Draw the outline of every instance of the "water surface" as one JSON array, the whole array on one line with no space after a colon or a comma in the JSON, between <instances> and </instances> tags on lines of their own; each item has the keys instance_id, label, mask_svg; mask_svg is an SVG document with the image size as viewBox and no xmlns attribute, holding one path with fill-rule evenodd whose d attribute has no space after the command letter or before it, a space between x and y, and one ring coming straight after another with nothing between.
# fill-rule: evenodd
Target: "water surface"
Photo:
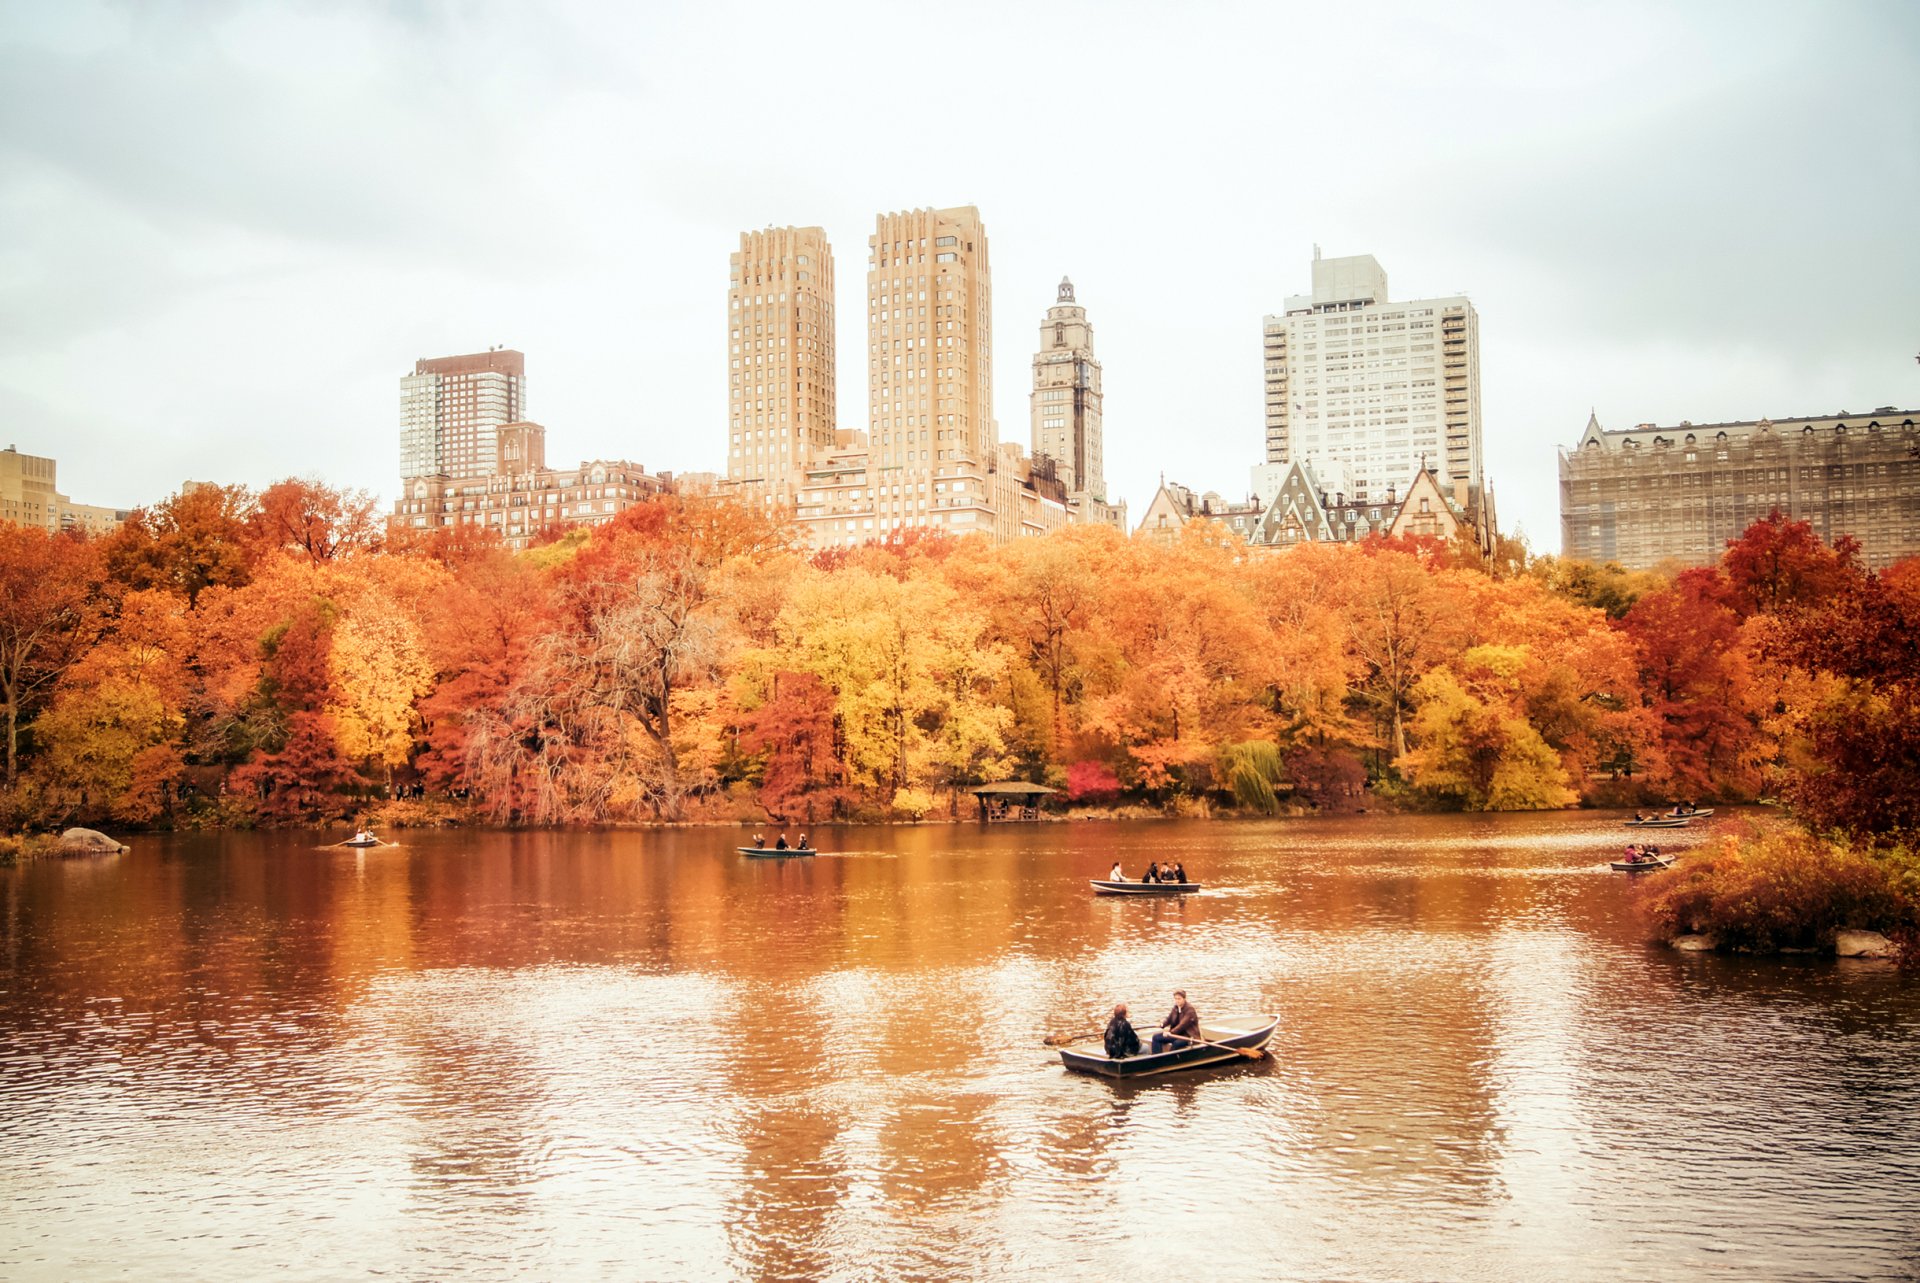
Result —
<instances>
[{"instance_id":1,"label":"water surface","mask_svg":"<svg viewBox=\"0 0 1920 1283\"><path fill-rule=\"evenodd\" d=\"M812 860L745 861L733 830L402 834L400 849L318 850L312 833L144 838L124 857L0 870L0 1275L12 1279L440 1278L879 1279L1253 1275L1266 1279L1907 1279L1920 1270L1920 985L1883 964L1684 956L1647 945L1607 859L1622 831L1593 815L824 830ZM1151 1028L1180 984L1205 1015L1268 1010L1283 1016L1271 1063L1127 1085L1064 1074L1043 1037L1098 1028L1117 999ZM1086 885L1118 856L1131 874L1150 858L1180 858L1207 893L1164 903L1093 899Z\"/></svg>"}]
</instances>

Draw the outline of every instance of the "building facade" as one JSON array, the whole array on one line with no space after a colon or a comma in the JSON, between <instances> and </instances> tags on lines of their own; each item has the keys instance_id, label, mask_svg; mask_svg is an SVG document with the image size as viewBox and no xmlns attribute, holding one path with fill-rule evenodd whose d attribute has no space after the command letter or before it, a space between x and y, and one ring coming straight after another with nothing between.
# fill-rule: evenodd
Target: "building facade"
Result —
<instances>
[{"instance_id":1,"label":"building facade","mask_svg":"<svg viewBox=\"0 0 1920 1283\"><path fill-rule=\"evenodd\" d=\"M1101 424L1102 402L1101 367L1093 349L1093 332L1084 307L1077 303L1071 279L1062 277L1054 306L1048 309L1040 327L1040 342L1033 359L1031 403L1031 451L1034 459L1052 459L1057 476L1069 492L1086 492L1104 498L1105 490Z\"/></svg>"},{"instance_id":2,"label":"building facade","mask_svg":"<svg viewBox=\"0 0 1920 1283\"><path fill-rule=\"evenodd\" d=\"M729 283L729 460L726 489L763 504L787 506L814 547L849 546L917 528L1006 540L1047 531L1076 518L1054 459L1027 459L1018 445L1000 443L992 409L992 288L988 238L977 208L968 206L878 215L870 241L866 283L868 416L865 430L836 428L832 259L819 228L790 228L743 234ZM1101 499L1085 510L1125 513Z\"/></svg>"},{"instance_id":3,"label":"building facade","mask_svg":"<svg viewBox=\"0 0 1920 1283\"><path fill-rule=\"evenodd\" d=\"M418 360L412 372L400 379L400 474L404 483L418 477L484 475L494 470L497 430L505 424L525 421L528 412L524 354L510 349L493 349L482 353Z\"/></svg>"},{"instance_id":4,"label":"building facade","mask_svg":"<svg viewBox=\"0 0 1920 1283\"><path fill-rule=\"evenodd\" d=\"M92 534L110 533L129 517L131 511L76 503L58 491L56 461L52 458L23 454L11 443L0 455L0 520L39 528L52 532L77 529Z\"/></svg>"},{"instance_id":5,"label":"building facade","mask_svg":"<svg viewBox=\"0 0 1920 1283\"><path fill-rule=\"evenodd\" d=\"M728 291L729 365L729 446L727 476L731 483L765 503L795 504L811 458L834 447L837 418L833 256L823 228L785 227L741 233L739 248L731 255Z\"/></svg>"},{"instance_id":6,"label":"building facade","mask_svg":"<svg viewBox=\"0 0 1920 1283\"><path fill-rule=\"evenodd\" d=\"M1823 539L1857 538L1868 566L1879 568L1920 552L1920 411L1883 407L1869 414L1839 414L1703 424L1640 425L1625 431L1604 430L1593 415L1575 448L1559 452L1562 555L1650 569L1664 562L1707 564L1717 560L1727 542L1776 510L1793 520L1806 520Z\"/></svg>"},{"instance_id":7,"label":"building facade","mask_svg":"<svg viewBox=\"0 0 1920 1283\"><path fill-rule=\"evenodd\" d=\"M545 428L537 423L516 422L495 429L494 466L485 473L407 478L389 521L390 528L423 532L449 528L474 527L495 531L515 550L523 549L547 532L570 527L605 524L619 513L673 487L671 474L648 475L640 465L626 460L585 460L576 467L550 467L545 458Z\"/></svg>"},{"instance_id":8,"label":"building facade","mask_svg":"<svg viewBox=\"0 0 1920 1283\"><path fill-rule=\"evenodd\" d=\"M1443 482L1463 481L1476 491L1483 486L1478 320L1472 304L1463 296L1392 302L1385 272L1371 255L1323 259L1315 248L1311 295L1288 297L1284 314L1264 317L1266 457L1270 463L1343 463L1350 472L1356 499L1368 500L1424 470L1439 468Z\"/></svg>"}]
</instances>

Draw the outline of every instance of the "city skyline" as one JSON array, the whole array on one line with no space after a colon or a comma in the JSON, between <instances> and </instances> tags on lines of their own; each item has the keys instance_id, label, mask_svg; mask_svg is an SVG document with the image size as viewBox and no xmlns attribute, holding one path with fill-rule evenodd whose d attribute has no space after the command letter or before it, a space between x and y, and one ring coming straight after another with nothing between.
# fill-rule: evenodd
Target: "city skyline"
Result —
<instances>
[{"instance_id":1,"label":"city skyline","mask_svg":"<svg viewBox=\"0 0 1920 1283\"><path fill-rule=\"evenodd\" d=\"M1101 121L1064 186L1021 93L981 90L968 148L925 147L909 122L886 118L859 77L807 96L808 155L768 151L741 162L739 142L787 100L771 47L807 41L826 72L866 69L883 45L860 9L772 19L765 55L726 42L727 13L408 16L370 10L141 15L81 7L12 12L4 19L0 189L21 268L8 280L0 402L22 451L59 458L65 489L115 507L155 500L195 475L257 484L300 473L394 497L394 382L417 356L511 346L537 365L541 420L587 455L636 459L652 471L726 471L717 264L746 226L813 224L839 245L858 244L877 209L973 204L993 229L999 439L1025 441L1030 327L1066 274L1099 312L1108 496L1144 505L1161 470L1231 495L1264 448L1256 319L1282 309L1315 242L1329 255L1372 254L1392 269L1395 297L1469 296L1482 319L1485 450L1503 521L1545 551L1557 546L1555 456L1595 408L1604 423L1714 421L1914 403L1916 342L1903 296L1920 256L1902 230L1920 181L1911 71L1920 19L1895 5L1818 11L1726 6L1672 15L1650 6L1585 17L1503 8L1449 21L1228 8L1212 12L1206 70L1176 71L1145 96L1147 16L1050 14L1013 31L1014 10L994 10L951 51L1011 87L1054 72L1057 48L1075 48L1076 118ZM1361 90L1310 51L1359 41L1378 72ZM1282 99L1290 115L1279 159L1255 168L1236 159L1269 133ZM838 427L861 427L872 414L849 386L838 399ZM1866 263L1894 289L1859 290L1842 263ZM860 315L864 280L837 281L836 304ZM1785 93L1839 75L1847 95ZM287 353L301 354L305 377L289 389ZM475 86L453 73L482 63L494 68Z\"/></svg>"}]
</instances>

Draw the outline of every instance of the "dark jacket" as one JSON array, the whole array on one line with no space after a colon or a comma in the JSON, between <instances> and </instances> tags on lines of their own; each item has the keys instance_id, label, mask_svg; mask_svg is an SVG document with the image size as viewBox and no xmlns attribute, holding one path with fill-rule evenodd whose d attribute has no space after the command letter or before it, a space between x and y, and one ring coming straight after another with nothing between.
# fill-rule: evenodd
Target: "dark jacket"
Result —
<instances>
[{"instance_id":1,"label":"dark jacket","mask_svg":"<svg viewBox=\"0 0 1920 1283\"><path fill-rule=\"evenodd\" d=\"M1199 1038L1199 1019L1196 1010L1190 1002L1169 1012L1162 1024L1170 1034L1195 1038Z\"/></svg>"},{"instance_id":2,"label":"dark jacket","mask_svg":"<svg viewBox=\"0 0 1920 1283\"><path fill-rule=\"evenodd\" d=\"M1141 1047L1140 1039L1126 1017L1115 1014L1110 1020L1105 1032L1105 1050L1110 1059L1119 1059L1139 1054Z\"/></svg>"}]
</instances>

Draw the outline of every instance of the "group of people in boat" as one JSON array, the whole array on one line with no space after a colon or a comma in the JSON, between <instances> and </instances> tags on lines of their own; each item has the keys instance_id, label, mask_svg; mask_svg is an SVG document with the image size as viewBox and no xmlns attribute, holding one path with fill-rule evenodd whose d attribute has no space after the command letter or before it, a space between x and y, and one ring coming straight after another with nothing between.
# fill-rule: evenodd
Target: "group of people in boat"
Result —
<instances>
[{"instance_id":1,"label":"group of people in boat","mask_svg":"<svg viewBox=\"0 0 1920 1283\"><path fill-rule=\"evenodd\" d=\"M778 836L773 846L769 848L762 833L756 833L753 838L753 846L760 850L811 850L808 835L802 832L798 837L797 843L790 844L786 834L783 830Z\"/></svg>"},{"instance_id":2,"label":"group of people in boat","mask_svg":"<svg viewBox=\"0 0 1920 1283\"><path fill-rule=\"evenodd\" d=\"M1657 863L1662 858L1659 846L1651 844L1628 844L1625 849L1625 863Z\"/></svg>"},{"instance_id":3,"label":"group of people in boat","mask_svg":"<svg viewBox=\"0 0 1920 1283\"><path fill-rule=\"evenodd\" d=\"M1183 863L1154 861L1149 864L1137 881L1143 883L1186 884L1188 879ZM1127 882L1120 863L1116 860L1111 868L1108 882Z\"/></svg>"},{"instance_id":4,"label":"group of people in boat","mask_svg":"<svg viewBox=\"0 0 1920 1283\"><path fill-rule=\"evenodd\" d=\"M1685 818L1699 814L1699 808L1690 800L1675 804L1670 810L1663 812L1657 811L1650 814L1644 814L1636 809L1633 816L1634 821L1641 822L1655 820Z\"/></svg>"},{"instance_id":5,"label":"group of people in boat","mask_svg":"<svg viewBox=\"0 0 1920 1283\"><path fill-rule=\"evenodd\" d=\"M1199 1016L1182 988L1173 991L1174 1006L1151 1037L1151 1055L1201 1042ZM1128 1017L1128 1007L1124 1002L1115 1006L1104 1036L1106 1053L1110 1059L1124 1059L1141 1053L1142 1043Z\"/></svg>"}]
</instances>

